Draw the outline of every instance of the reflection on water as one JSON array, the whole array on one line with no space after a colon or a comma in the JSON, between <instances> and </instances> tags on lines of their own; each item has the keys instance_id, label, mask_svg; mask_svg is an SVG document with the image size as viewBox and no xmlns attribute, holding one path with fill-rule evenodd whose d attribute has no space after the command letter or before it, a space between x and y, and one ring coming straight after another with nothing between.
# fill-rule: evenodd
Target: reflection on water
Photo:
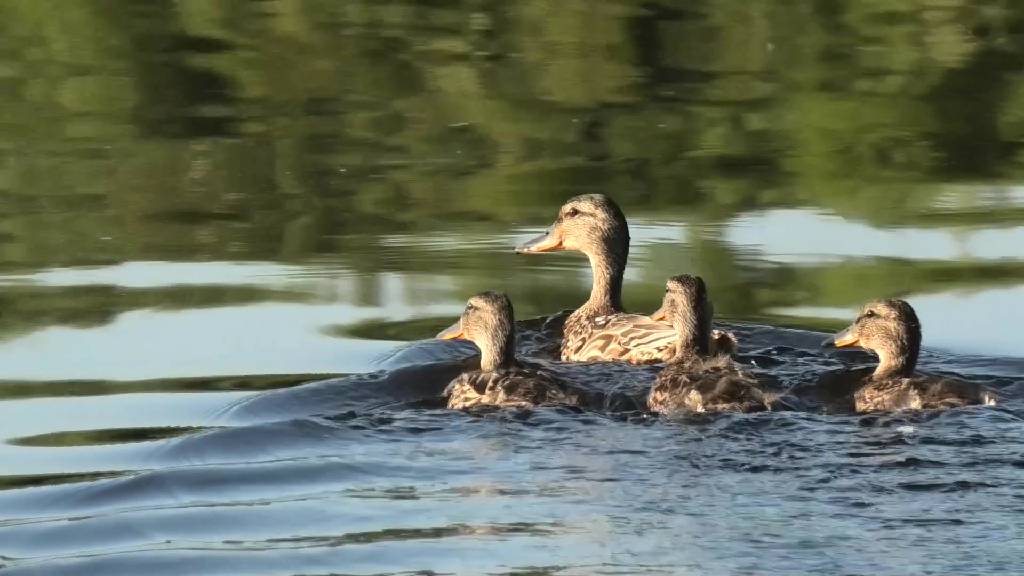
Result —
<instances>
[{"instance_id":1,"label":"reflection on water","mask_svg":"<svg viewBox=\"0 0 1024 576\"><path fill-rule=\"evenodd\" d=\"M8 443L18 446L35 447L62 447L128 443L135 442L147 442L189 434L201 429L197 427L149 427L145 428L109 428L101 430L55 432L19 438L10 439Z\"/></svg>"},{"instance_id":2,"label":"reflection on water","mask_svg":"<svg viewBox=\"0 0 1024 576\"><path fill-rule=\"evenodd\" d=\"M875 228L866 224L848 221L838 216L809 212L805 210L771 210L733 220L726 234L727 241L741 247L759 247L764 253L762 257L767 261L791 263L840 262L845 259L862 258L893 258L919 260L966 261L989 260L1021 260L1024 243L1024 225L1009 227L972 227L928 229L910 227L902 228Z\"/></svg>"},{"instance_id":3,"label":"reflection on water","mask_svg":"<svg viewBox=\"0 0 1024 576\"><path fill-rule=\"evenodd\" d=\"M0 7L0 462L0 567L28 573L291 573L486 572L895 573L895 565L963 574L1021 571L1009 495L1019 490L1019 407L908 420L836 420L807 415L669 425L561 414L476 419L440 412L302 416L272 424L219 423L222 411L259 393L326 376L463 356L467 348L415 347L395 353L399 342L426 337L453 320L471 292L504 288L523 319L579 305L590 287L586 260L578 254L516 257L511 246L549 225L560 202L573 194L598 191L614 195L630 218L632 242L624 299L631 310L654 309L668 273L696 272L708 279L718 314L731 320L831 331L845 325L866 299L907 297L923 319L927 368L973 374L1019 398L1024 271L1024 5L998 0L779 3L770 0L437 2L398 0L132 3L9 2ZM793 377L842 364L811 346L822 334L749 328L761 338L798 338L800 345L757 341L756 348L788 354ZM887 556L830 554L840 546L877 550L876 536L906 543ZM974 551L940 562L936 544ZM366 507L367 494L398 495L383 506Z\"/></svg>"}]
</instances>

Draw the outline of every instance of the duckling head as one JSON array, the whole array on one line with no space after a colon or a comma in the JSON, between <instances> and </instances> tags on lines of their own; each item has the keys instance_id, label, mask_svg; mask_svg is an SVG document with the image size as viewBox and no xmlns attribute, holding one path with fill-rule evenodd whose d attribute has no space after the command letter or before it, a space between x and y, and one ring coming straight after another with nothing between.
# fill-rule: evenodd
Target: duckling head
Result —
<instances>
[{"instance_id":1,"label":"duckling head","mask_svg":"<svg viewBox=\"0 0 1024 576\"><path fill-rule=\"evenodd\" d=\"M451 326L437 335L438 339L464 339L472 341L481 351L481 369L485 371L494 371L511 367L514 363L514 314L511 302L504 293L488 291L473 296L469 299L460 319Z\"/></svg>"},{"instance_id":2,"label":"duckling head","mask_svg":"<svg viewBox=\"0 0 1024 576\"><path fill-rule=\"evenodd\" d=\"M906 376L911 375L917 363L921 340L921 325L913 308L906 301L895 299L889 299L872 302L864 306L856 320L848 327L834 336L833 341L836 347L849 347L856 346L873 351L879 357L879 364L874 373L875 378Z\"/></svg>"},{"instance_id":3,"label":"duckling head","mask_svg":"<svg viewBox=\"0 0 1024 576\"><path fill-rule=\"evenodd\" d=\"M713 306L708 298L706 284L700 276L688 275L678 275L668 279L662 305L658 310L651 315L651 319L670 322L678 334L677 357L696 353L703 356L708 354L710 350L711 327L713 314Z\"/></svg>"}]
</instances>

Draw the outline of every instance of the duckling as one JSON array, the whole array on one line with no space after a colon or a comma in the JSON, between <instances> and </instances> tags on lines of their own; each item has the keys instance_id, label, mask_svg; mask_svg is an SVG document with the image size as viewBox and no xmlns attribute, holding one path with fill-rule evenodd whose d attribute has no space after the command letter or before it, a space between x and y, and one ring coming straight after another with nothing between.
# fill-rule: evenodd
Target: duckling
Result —
<instances>
[{"instance_id":1,"label":"duckling","mask_svg":"<svg viewBox=\"0 0 1024 576\"><path fill-rule=\"evenodd\" d=\"M563 361L583 361L614 360L640 364L665 362L674 356L676 333L671 325L648 316L625 313L621 297L623 277L627 259L630 239L626 220L619 206L610 198L601 194L587 194L570 198L560 209L556 221L546 233L516 248L517 253L530 254L564 250L582 251L589 259L594 277L589 299L565 320L560 354ZM735 350L735 338L715 330L713 340L716 351L731 352Z\"/></svg>"},{"instance_id":2,"label":"duckling","mask_svg":"<svg viewBox=\"0 0 1024 576\"><path fill-rule=\"evenodd\" d=\"M438 339L466 339L472 341L481 351L480 370L466 372L453 379L445 390L448 409L464 409L487 406L525 408L544 405L578 406L584 402L584 391L564 382L545 372L524 367L515 358L515 336L513 307L507 296L502 293L488 291L475 295L469 299L459 321L437 335Z\"/></svg>"},{"instance_id":3,"label":"duckling","mask_svg":"<svg viewBox=\"0 0 1024 576\"><path fill-rule=\"evenodd\" d=\"M878 356L879 362L873 373L865 379L852 396L855 412L884 411L910 409L938 409L977 404L995 405L996 395L980 385L955 379L914 375L921 342L921 325L913 308L904 300L888 299L867 303L853 324L832 337L835 347L859 347L872 351Z\"/></svg>"},{"instance_id":4,"label":"duckling","mask_svg":"<svg viewBox=\"0 0 1024 576\"><path fill-rule=\"evenodd\" d=\"M680 275L668 279L662 307L651 316L669 319L677 335L673 349L673 357L657 377L648 396L648 407L652 412L669 413L681 411L702 412L750 412L771 410L771 395L764 392L752 376L744 372L725 354L712 354L711 326L714 307L708 299L706 285L700 276Z\"/></svg>"}]
</instances>

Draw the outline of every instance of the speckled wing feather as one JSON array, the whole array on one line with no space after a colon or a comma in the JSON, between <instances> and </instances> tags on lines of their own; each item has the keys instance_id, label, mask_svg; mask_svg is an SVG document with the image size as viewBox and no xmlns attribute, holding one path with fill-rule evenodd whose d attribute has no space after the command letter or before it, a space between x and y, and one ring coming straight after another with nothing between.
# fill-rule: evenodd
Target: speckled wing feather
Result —
<instances>
[{"instance_id":1,"label":"speckled wing feather","mask_svg":"<svg viewBox=\"0 0 1024 576\"><path fill-rule=\"evenodd\" d=\"M699 393L695 396L691 394L695 382L700 375L687 373L686 371L673 371L660 374L651 388L648 398L648 410L659 413L670 413L682 411L695 411L702 412L703 408Z\"/></svg>"},{"instance_id":2,"label":"speckled wing feather","mask_svg":"<svg viewBox=\"0 0 1024 576\"><path fill-rule=\"evenodd\" d=\"M567 325L562 347L562 361L587 361L616 360L642 364L664 362L674 354L674 344L677 338L675 331L667 324L652 320L647 316L632 314L615 314L596 317L590 320Z\"/></svg>"},{"instance_id":3,"label":"speckled wing feather","mask_svg":"<svg viewBox=\"0 0 1024 576\"><path fill-rule=\"evenodd\" d=\"M739 370L727 356L715 356L706 360L694 359L688 362L676 362L666 367L658 376L651 389L648 399L648 407L651 411L662 413L689 412L752 412L770 409L770 397L759 386L755 379Z\"/></svg>"},{"instance_id":4,"label":"speckled wing feather","mask_svg":"<svg viewBox=\"0 0 1024 576\"><path fill-rule=\"evenodd\" d=\"M587 320L567 322L562 347L562 361L594 361L609 360L624 361L637 364L648 364L666 362L674 356L677 333L670 325L643 315L622 313L600 316ZM737 339L733 334L715 329L712 333L712 354L731 354L737 350Z\"/></svg>"}]
</instances>

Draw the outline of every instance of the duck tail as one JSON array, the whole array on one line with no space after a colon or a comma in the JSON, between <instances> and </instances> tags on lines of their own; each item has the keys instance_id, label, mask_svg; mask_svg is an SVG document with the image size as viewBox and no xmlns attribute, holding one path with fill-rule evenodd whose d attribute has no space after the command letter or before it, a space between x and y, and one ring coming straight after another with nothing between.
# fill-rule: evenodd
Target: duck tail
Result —
<instances>
[{"instance_id":1,"label":"duck tail","mask_svg":"<svg viewBox=\"0 0 1024 576\"><path fill-rule=\"evenodd\" d=\"M992 406L997 405L997 398L995 394L988 391L984 391L981 395L983 405Z\"/></svg>"}]
</instances>

